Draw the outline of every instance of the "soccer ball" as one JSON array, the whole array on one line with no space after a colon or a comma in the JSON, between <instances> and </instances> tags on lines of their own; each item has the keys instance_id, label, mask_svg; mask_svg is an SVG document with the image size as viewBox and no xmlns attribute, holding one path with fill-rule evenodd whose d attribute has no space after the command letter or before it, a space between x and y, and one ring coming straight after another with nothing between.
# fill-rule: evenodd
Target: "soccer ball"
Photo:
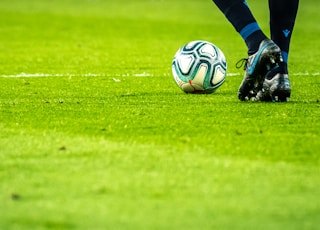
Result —
<instances>
[{"instance_id":1,"label":"soccer ball","mask_svg":"<svg viewBox=\"0 0 320 230\"><path fill-rule=\"evenodd\" d=\"M224 82L226 77L227 67L227 63L225 57L223 53L218 47L211 43L206 41L197 40L188 43L179 49L175 55L172 64L172 71L173 77L176 83L180 89L186 93L212 93L218 89Z\"/></svg>"}]
</instances>

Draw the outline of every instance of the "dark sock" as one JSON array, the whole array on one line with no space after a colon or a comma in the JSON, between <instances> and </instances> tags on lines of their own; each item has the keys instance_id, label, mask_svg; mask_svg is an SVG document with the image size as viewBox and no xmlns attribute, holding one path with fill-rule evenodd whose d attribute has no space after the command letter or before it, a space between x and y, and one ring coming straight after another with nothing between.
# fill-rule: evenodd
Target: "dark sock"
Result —
<instances>
[{"instance_id":1,"label":"dark sock","mask_svg":"<svg viewBox=\"0 0 320 230\"><path fill-rule=\"evenodd\" d=\"M248 54L251 55L257 51L262 40L266 38L265 34L262 32L258 24L252 14L250 10L246 1L242 0L213 0L213 1L223 13L236 30L242 37L246 44L248 48Z\"/></svg>"},{"instance_id":2,"label":"dark sock","mask_svg":"<svg viewBox=\"0 0 320 230\"><path fill-rule=\"evenodd\" d=\"M288 58L290 42L292 33L294 26L297 12L299 3L299 0L269 0L270 20L270 28L271 38L281 49L284 62L288 63ZM286 66L286 72L288 71Z\"/></svg>"}]
</instances>

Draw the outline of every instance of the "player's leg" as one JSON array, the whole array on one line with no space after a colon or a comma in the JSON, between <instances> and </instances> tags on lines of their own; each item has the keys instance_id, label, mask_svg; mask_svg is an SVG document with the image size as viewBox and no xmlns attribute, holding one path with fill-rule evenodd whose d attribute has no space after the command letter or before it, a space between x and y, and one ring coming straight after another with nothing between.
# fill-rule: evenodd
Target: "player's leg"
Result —
<instances>
[{"instance_id":1,"label":"player's leg","mask_svg":"<svg viewBox=\"0 0 320 230\"><path fill-rule=\"evenodd\" d=\"M285 101L289 100L291 94L291 90L290 83L288 76L288 57L291 37L295 22L299 3L299 0L269 0L270 20L270 27L271 39L280 47L283 59L283 62L279 63L279 65L275 65L268 73L265 80L264 85L265 90L269 95L272 100L277 101Z\"/></svg>"},{"instance_id":2,"label":"player's leg","mask_svg":"<svg viewBox=\"0 0 320 230\"><path fill-rule=\"evenodd\" d=\"M233 26L236 30L241 36L245 42L248 48L248 54L250 55L256 52L259 48L260 43L268 37L264 34L261 30L257 22L251 12L247 4L244 0L212 0L218 7Z\"/></svg>"},{"instance_id":3,"label":"player's leg","mask_svg":"<svg viewBox=\"0 0 320 230\"><path fill-rule=\"evenodd\" d=\"M299 0L269 0L270 20L270 27L271 39L280 47L285 64L288 62L288 56L290 44L291 37L295 22L299 3Z\"/></svg>"},{"instance_id":4,"label":"player's leg","mask_svg":"<svg viewBox=\"0 0 320 230\"><path fill-rule=\"evenodd\" d=\"M212 0L224 14L229 21L239 33L247 45L249 58L246 60L244 77L238 91L238 96L240 100L247 100L252 96L251 92L254 90L260 90L264 81L264 77L267 71L268 66L272 63L277 62L281 59L280 49L277 45L267 38L260 28L251 12L247 2L243 0Z\"/></svg>"}]
</instances>

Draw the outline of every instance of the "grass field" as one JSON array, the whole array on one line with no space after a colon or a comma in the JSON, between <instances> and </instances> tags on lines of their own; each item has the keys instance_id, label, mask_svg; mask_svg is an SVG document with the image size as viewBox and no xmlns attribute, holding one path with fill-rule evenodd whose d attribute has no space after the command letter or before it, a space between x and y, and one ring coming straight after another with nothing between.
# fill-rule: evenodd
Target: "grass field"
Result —
<instances>
[{"instance_id":1,"label":"grass field","mask_svg":"<svg viewBox=\"0 0 320 230\"><path fill-rule=\"evenodd\" d=\"M290 103L244 103L237 100L237 90L242 78L242 71L235 68L235 63L246 55L245 44L211 1L173 0L106 1L98 0L27 0L0 0L0 229L220 229L282 229L320 229L320 76L319 72L320 48L320 26L317 20L319 5L317 0L302 0L292 41L289 66L292 86L292 95ZM196 39L211 41L222 49L228 61L228 77L223 86L213 95L188 95L179 90L171 76L171 61L178 48L187 42ZM267 1L248 1L261 27L268 32Z\"/></svg>"}]
</instances>

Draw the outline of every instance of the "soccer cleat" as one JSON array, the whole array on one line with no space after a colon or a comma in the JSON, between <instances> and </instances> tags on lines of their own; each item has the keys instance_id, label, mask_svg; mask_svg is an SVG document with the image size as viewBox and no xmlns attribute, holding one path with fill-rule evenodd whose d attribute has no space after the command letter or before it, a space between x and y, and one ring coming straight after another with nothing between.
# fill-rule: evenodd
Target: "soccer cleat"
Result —
<instances>
[{"instance_id":1,"label":"soccer cleat","mask_svg":"<svg viewBox=\"0 0 320 230\"><path fill-rule=\"evenodd\" d=\"M262 90L264 81L265 80L265 76L270 66L274 65L278 63L282 62L281 50L273 41L269 39L264 39L260 44L259 48L257 52L249 56L248 59L242 59L245 61L244 70L245 70L244 77L240 85L238 92L238 98L243 101L252 99L256 94L255 92L258 92Z\"/></svg>"},{"instance_id":2,"label":"soccer cleat","mask_svg":"<svg viewBox=\"0 0 320 230\"><path fill-rule=\"evenodd\" d=\"M290 81L287 72L285 69L286 63L282 62L278 63L280 64L277 64L266 74L262 90L258 92L254 99L256 101L266 101L281 102L285 102L289 101L291 94L291 90Z\"/></svg>"}]
</instances>

